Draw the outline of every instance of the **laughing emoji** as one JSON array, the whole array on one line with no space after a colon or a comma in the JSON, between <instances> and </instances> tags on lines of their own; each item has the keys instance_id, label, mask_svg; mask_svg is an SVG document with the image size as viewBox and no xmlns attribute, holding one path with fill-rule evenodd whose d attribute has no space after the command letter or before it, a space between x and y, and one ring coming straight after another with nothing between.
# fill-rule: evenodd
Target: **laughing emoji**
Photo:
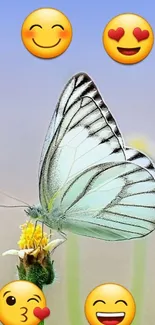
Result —
<instances>
[{"instance_id":1,"label":"laughing emoji","mask_svg":"<svg viewBox=\"0 0 155 325\"><path fill-rule=\"evenodd\" d=\"M134 299L129 291L125 288L120 285L111 283L107 283L99 286L92 290L88 296L85 303L85 314L88 321L90 325L118 325L116 324L125 325L130 325L134 319L136 308Z\"/></svg>"},{"instance_id":2,"label":"laughing emoji","mask_svg":"<svg viewBox=\"0 0 155 325\"><path fill-rule=\"evenodd\" d=\"M107 25L103 33L102 39L104 47L108 55L114 60L120 63L125 64L134 64L139 62L145 59L151 51L153 46L154 40L154 36L153 31L149 23L142 17L135 14L129 14L125 13L127 14L122 14L113 18Z\"/></svg>"}]
</instances>

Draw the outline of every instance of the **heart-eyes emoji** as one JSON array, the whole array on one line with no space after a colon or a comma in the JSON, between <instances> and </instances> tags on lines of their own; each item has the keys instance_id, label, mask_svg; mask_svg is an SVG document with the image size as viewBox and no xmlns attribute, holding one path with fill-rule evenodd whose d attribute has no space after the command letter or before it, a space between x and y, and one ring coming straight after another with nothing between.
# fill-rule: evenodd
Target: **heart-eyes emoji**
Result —
<instances>
[{"instance_id":1,"label":"heart-eyes emoji","mask_svg":"<svg viewBox=\"0 0 155 325\"><path fill-rule=\"evenodd\" d=\"M139 62L145 59L151 51L154 43L154 36L153 31L149 23L142 17L135 14L130 14L126 13L115 17L108 23L104 30L102 38L103 44L106 51L109 56L114 60L120 63L125 64L134 64Z\"/></svg>"}]
</instances>

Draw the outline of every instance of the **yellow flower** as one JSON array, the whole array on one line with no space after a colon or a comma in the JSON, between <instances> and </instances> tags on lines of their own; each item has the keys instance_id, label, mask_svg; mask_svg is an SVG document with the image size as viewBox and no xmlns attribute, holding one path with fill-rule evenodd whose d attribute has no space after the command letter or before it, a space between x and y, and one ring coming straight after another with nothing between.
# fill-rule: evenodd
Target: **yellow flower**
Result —
<instances>
[{"instance_id":1,"label":"yellow flower","mask_svg":"<svg viewBox=\"0 0 155 325\"><path fill-rule=\"evenodd\" d=\"M25 224L20 227L22 231L20 238L20 239L18 242L19 248L22 249L37 248L39 245L42 249L43 248L49 243L49 239L47 234L42 231L42 227L39 225L35 226L32 222L26 222Z\"/></svg>"},{"instance_id":2,"label":"yellow flower","mask_svg":"<svg viewBox=\"0 0 155 325\"><path fill-rule=\"evenodd\" d=\"M16 255L23 259L25 255L34 255L36 258L41 251L46 255L49 252L54 252L55 248L56 248L66 240L62 239L58 239L50 241L49 242L49 237L47 233L43 232L42 228L40 225L34 226L36 225L31 222L26 222L26 223L21 226L20 225L21 230L21 234L20 239L18 242L19 250L12 249L7 251L2 254L3 256L8 255Z\"/></svg>"}]
</instances>

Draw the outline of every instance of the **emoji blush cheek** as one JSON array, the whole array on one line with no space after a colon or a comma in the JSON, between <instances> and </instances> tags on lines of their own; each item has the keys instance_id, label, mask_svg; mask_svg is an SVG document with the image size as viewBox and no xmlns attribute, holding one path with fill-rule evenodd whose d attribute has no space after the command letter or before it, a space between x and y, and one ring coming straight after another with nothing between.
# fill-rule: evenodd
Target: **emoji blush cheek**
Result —
<instances>
[{"instance_id":1,"label":"emoji blush cheek","mask_svg":"<svg viewBox=\"0 0 155 325\"><path fill-rule=\"evenodd\" d=\"M61 39L65 39L68 38L69 34L70 35L68 30L64 30L59 32L59 36Z\"/></svg>"},{"instance_id":2,"label":"emoji blush cheek","mask_svg":"<svg viewBox=\"0 0 155 325\"><path fill-rule=\"evenodd\" d=\"M35 37L36 35L36 33L34 31L26 30L24 32L24 37L28 39L31 39Z\"/></svg>"}]
</instances>

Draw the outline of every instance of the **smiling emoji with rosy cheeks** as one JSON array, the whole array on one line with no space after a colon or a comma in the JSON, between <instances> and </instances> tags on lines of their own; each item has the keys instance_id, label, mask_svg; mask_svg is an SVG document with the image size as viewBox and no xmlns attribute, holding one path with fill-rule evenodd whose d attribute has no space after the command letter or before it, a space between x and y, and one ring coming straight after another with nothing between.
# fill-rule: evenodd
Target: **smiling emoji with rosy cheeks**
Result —
<instances>
[{"instance_id":1,"label":"smiling emoji with rosy cheeks","mask_svg":"<svg viewBox=\"0 0 155 325\"><path fill-rule=\"evenodd\" d=\"M124 325L130 325L134 319L136 308L134 300L130 292L125 288L117 284L108 283L99 286L94 289L88 296L85 303L85 314L88 321L90 325L119 325L117 324Z\"/></svg>"},{"instance_id":2,"label":"smiling emoji with rosy cheeks","mask_svg":"<svg viewBox=\"0 0 155 325\"><path fill-rule=\"evenodd\" d=\"M103 33L102 39L104 47L108 55L114 60L120 63L125 64L134 64L139 62L145 59L151 51L154 43L154 36L153 31L151 27L147 21L142 17L135 14L123 14L113 18L107 25Z\"/></svg>"},{"instance_id":3,"label":"smiling emoji with rosy cheeks","mask_svg":"<svg viewBox=\"0 0 155 325\"><path fill-rule=\"evenodd\" d=\"M70 44L72 40L72 27L70 22L66 16L61 12L55 9L51 8L40 8L40 9L33 11L25 20L22 26L21 35L23 43L27 50L32 54L37 57L44 59L49 59L54 58L62 54L66 51Z\"/></svg>"}]
</instances>

